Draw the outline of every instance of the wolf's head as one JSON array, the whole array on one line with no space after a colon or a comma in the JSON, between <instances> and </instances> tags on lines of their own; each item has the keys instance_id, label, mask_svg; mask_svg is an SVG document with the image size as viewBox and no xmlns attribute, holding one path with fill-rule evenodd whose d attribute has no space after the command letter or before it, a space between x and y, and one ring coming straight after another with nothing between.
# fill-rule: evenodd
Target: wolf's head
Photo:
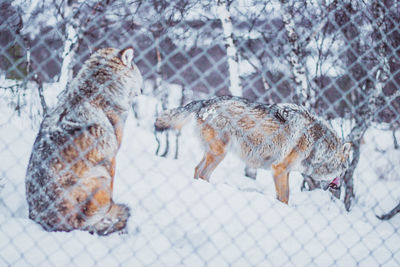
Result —
<instances>
[{"instance_id":1,"label":"wolf's head","mask_svg":"<svg viewBox=\"0 0 400 267\"><path fill-rule=\"evenodd\" d=\"M325 133L316 140L315 141L310 153L302 162L303 169L302 173L309 176L317 181L328 181L332 187L340 187L340 177L348 167L348 160L351 148L351 143L345 143L343 144L333 131L328 128L323 127Z\"/></svg>"},{"instance_id":2,"label":"wolf's head","mask_svg":"<svg viewBox=\"0 0 400 267\"><path fill-rule=\"evenodd\" d=\"M132 47L128 47L128 48L120 50L112 48L108 48L100 49L89 58L88 62L84 63L88 66L89 71L93 72L94 79L100 74L98 78L102 79L101 75L105 75L109 82L112 90L114 86L120 87L123 89L127 88L133 96L140 94L142 83L142 76L138 68L134 62L134 51Z\"/></svg>"},{"instance_id":3,"label":"wolf's head","mask_svg":"<svg viewBox=\"0 0 400 267\"><path fill-rule=\"evenodd\" d=\"M119 60L121 61L123 66L127 68L129 70L127 70L123 68L119 70L119 74L127 87L131 87L132 88L131 92L131 96L136 96L140 94L141 94L141 88L143 81L143 79L140 71L136 65L133 60L134 56L134 52L133 48L130 47L119 51L118 56Z\"/></svg>"},{"instance_id":4,"label":"wolf's head","mask_svg":"<svg viewBox=\"0 0 400 267\"><path fill-rule=\"evenodd\" d=\"M65 93L69 99L73 98L77 101L95 101L102 98L101 104L107 102L107 107L112 103L116 103L124 107L129 108L131 102L133 97L140 94L143 80L140 72L133 60L134 56L134 52L133 48L128 48L120 50L113 48L104 48L96 51L84 64L75 78L65 91Z\"/></svg>"}]
</instances>

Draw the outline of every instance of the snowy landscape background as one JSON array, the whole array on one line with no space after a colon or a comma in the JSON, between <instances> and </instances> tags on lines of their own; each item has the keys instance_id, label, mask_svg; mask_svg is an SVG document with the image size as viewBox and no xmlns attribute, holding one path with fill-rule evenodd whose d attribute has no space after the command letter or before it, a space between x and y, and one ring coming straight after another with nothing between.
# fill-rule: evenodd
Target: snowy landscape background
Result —
<instances>
[{"instance_id":1,"label":"snowy landscape background","mask_svg":"<svg viewBox=\"0 0 400 267\"><path fill-rule=\"evenodd\" d=\"M395 1L329 1L321 0L287 1L193 1L38 1L1 1L0 45L0 266L308 266L400 266L400 215L384 222L376 217L393 209L400 202L400 150L396 144L400 136L400 5ZM114 187L114 201L129 205L131 213L126 232L101 237L80 231L65 233L48 233L28 218L24 178L31 150L44 113L56 104L58 94L74 76L85 59L99 47L124 47L131 44L135 50L135 60L144 77L143 95L136 98L125 127L123 142L117 158L117 169ZM272 176L270 170L258 170L256 180L245 176L245 164L231 153L212 174L210 183L193 179L194 169L202 157L202 150L193 122L186 126L177 138L174 132L155 136L153 126L156 114L167 108L175 107L193 100L226 94L242 96L261 103L291 102L301 104L328 120L340 137L353 143L352 162L339 199L324 190L300 191L304 179L298 172L290 175L290 195L289 206L276 201Z\"/></svg>"},{"instance_id":2,"label":"snowy landscape background","mask_svg":"<svg viewBox=\"0 0 400 267\"><path fill-rule=\"evenodd\" d=\"M100 237L79 231L67 233L49 233L27 218L24 178L27 164L38 126L33 127L27 114L18 116L2 102L0 134L1 146L0 159L2 163L0 171L4 187L1 192L0 213L0 259L2 265L23 266L27 265L36 266L112 266L120 264L127 266L283 266L319 266L323 265L348 266L360 265L365 266L397 266L400 259L400 237L398 233L399 215L388 221L380 221L374 216L389 210L396 205L400 191L398 178L400 151L392 149L390 133L372 128L366 135L360 163L356 173L356 202L350 213L345 210L342 202L332 197L327 191L300 192L301 175L295 173L290 176L291 195L288 206L277 201L271 173L267 171L259 171L257 179L253 180L244 176L244 164L233 155L229 155L216 170L209 183L192 179L194 168L202 156L202 150L192 124L185 129L180 140L181 154L178 160L155 156L156 143L150 123L154 118L148 117L143 121L137 121L131 113L125 129L123 142L118 158L114 195L114 201L128 204L132 213L126 233ZM391 179L381 179L378 174L389 166L388 160L394 167L387 173ZM389 159L383 162L379 149L388 149Z\"/></svg>"}]
</instances>

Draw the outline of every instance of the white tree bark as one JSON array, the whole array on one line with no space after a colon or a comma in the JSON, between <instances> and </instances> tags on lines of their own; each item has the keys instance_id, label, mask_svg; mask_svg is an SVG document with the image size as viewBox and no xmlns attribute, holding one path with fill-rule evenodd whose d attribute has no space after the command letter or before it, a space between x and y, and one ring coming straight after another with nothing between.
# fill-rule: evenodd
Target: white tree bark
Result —
<instances>
[{"instance_id":1,"label":"white tree bark","mask_svg":"<svg viewBox=\"0 0 400 267\"><path fill-rule=\"evenodd\" d=\"M309 101L306 101L309 96L309 92L308 87L305 67L303 63L304 61L301 52L302 48L298 41L299 37L295 29L295 26L293 18L293 13L290 9L286 0L281 0L282 8L282 17L285 29L291 46L291 50L289 56L289 61L292 67L292 71L293 79L296 85L296 93L299 98L300 103L309 107Z\"/></svg>"},{"instance_id":2,"label":"white tree bark","mask_svg":"<svg viewBox=\"0 0 400 267\"><path fill-rule=\"evenodd\" d=\"M238 55L236 47L234 43L234 38L233 27L230 15L230 12L228 4L226 0L217 0L217 12L222 25L223 32L224 36L224 40L226 47L227 51L228 63L230 82L230 90L233 96L242 96L243 94L242 88L240 84L239 72Z\"/></svg>"},{"instance_id":3,"label":"white tree bark","mask_svg":"<svg viewBox=\"0 0 400 267\"><path fill-rule=\"evenodd\" d=\"M72 46L77 42L78 38L78 34L76 30L78 20L73 18L74 14L74 11L77 7L77 1L74 1L71 5L65 4L64 9L64 18L67 22L65 28L66 33L65 34L64 47L62 56L63 60L61 68L61 72L59 78L59 84L61 89L63 89L68 85L68 81L72 80L73 76L72 65L72 59L74 58L75 52Z\"/></svg>"}]
</instances>

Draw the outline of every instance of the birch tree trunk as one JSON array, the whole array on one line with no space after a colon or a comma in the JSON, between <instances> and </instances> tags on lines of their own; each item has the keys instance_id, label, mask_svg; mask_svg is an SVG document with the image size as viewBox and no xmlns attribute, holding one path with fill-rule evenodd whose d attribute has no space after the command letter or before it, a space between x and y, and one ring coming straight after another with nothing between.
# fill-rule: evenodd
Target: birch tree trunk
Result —
<instances>
[{"instance_id":1,"label":"birch tree trunk","mask_svg":"<svg viewBox=\"0 0 400 267\"><path fill-rule=\"evenodd\" d=\"M74 16L79 4L78 1L67 1L64 7L63 17L66 22L65 29L65 34L64 47L62 56L63 60L59 80L60 89L62 90L67 87L68 81L72 80L73 75L72 64L72 59L74 58L75 54L74 46L78 39L77 26L78 28L79 23L78 19Z\"/></svg>"},{"instance_id":2,"label":"birch tree trunk","mask_svg":"<svg viewBox=\"0 0 400 267\"><path fill-rule=\"evenodd\" d=\"M311 104L306 100L310 97L307 84L307 80L303 56L303 49L299 41L299 37L295 29L293 9L289 5L288 0L280 0L282 7L282 17L285 29L287 34L288 40L291 46L291 50L289 56L289 61L291 65L292 69L292 75L294 82L296 86L296 94L299 99L299 103L309 108Z\"/></svg>"},{"instance_id":3,"label":"birch tree trunk","mask_svg":"<svg viewBox=\"0 0 400 267\"><path fill-rule=\"evenodd\" d=\"M233 96L242 96L243 94L242 88L240 84L239 71L239 62L238 64L239 59L237 50L235 45L234 38L233 27L230 14L230 7L227 0L217 0L217 12L222 25L225 46L227 51L228 63L230 82L230 90Z\"/></svg>"},{"instance_id":4,"label":"birch tree trunk","mask_svg":"<svg viewBox=\"0 0 400 267\"><path fill-rule=\"evenodd\" d=\"M230 91L233 96L243 96L243 90L240 82L239 59L239 55L237 49L235 45L235 39L232 22L230 14L230 5L227 0L217 0L217 12L222 25L225 46L226 46L228 61L229 76L230 82ZM245 175L250 178L255 179L257 174L257 170L246 166L245 169Z\"/></svg>"}]
</instances>

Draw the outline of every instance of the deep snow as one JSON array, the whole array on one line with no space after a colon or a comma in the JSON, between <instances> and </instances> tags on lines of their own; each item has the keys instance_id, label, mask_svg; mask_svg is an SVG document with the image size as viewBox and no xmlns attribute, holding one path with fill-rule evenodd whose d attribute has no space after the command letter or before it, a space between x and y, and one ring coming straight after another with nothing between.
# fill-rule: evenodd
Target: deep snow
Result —
<instances>
[{"instance_id":1,"label":"deep snow","mask_svg":"<svg viewBox=\"0 0 400 267\"><path fill-rule=\"evenodd\" d=\"M127 233L100 237L79 231L67 233L49 233L42 230L40 226L27 218L27 206L25 198L24 176L34 139L38 130L36 123L32 130L32 123L25 112L19 117L1 99L0 112L0 180L5 185L0 194L0 266L114 266L119 264L126 266L317 266L379 266L400 266L400 237L397 230L400 223L400 215L387 222L380 221L374 216L394 207L399 199L400 152L390 148L385 154L378 151L392 147L391 133L372 128L367 132L362 149L362 156L355 180L356 198L353 209L348 214L344 209L342 202L333 198L326 191L300 192L301 176L294 172L290 179L291 192L289 206L276 201L271 173L266 170L258 171L257 181L244 177L244 164L233 155L228 155L211 177L210 183L192 179L194 168L203 155L192 124L185 128L180 139L180 156L178 160L154 156L156 142L151 129L153 114L147 114L138 122L131 114L127 122L122 146L117 159L117 172L115 182L114 201L129 204L131 211Z\"/></svg>"}]
</instances>

